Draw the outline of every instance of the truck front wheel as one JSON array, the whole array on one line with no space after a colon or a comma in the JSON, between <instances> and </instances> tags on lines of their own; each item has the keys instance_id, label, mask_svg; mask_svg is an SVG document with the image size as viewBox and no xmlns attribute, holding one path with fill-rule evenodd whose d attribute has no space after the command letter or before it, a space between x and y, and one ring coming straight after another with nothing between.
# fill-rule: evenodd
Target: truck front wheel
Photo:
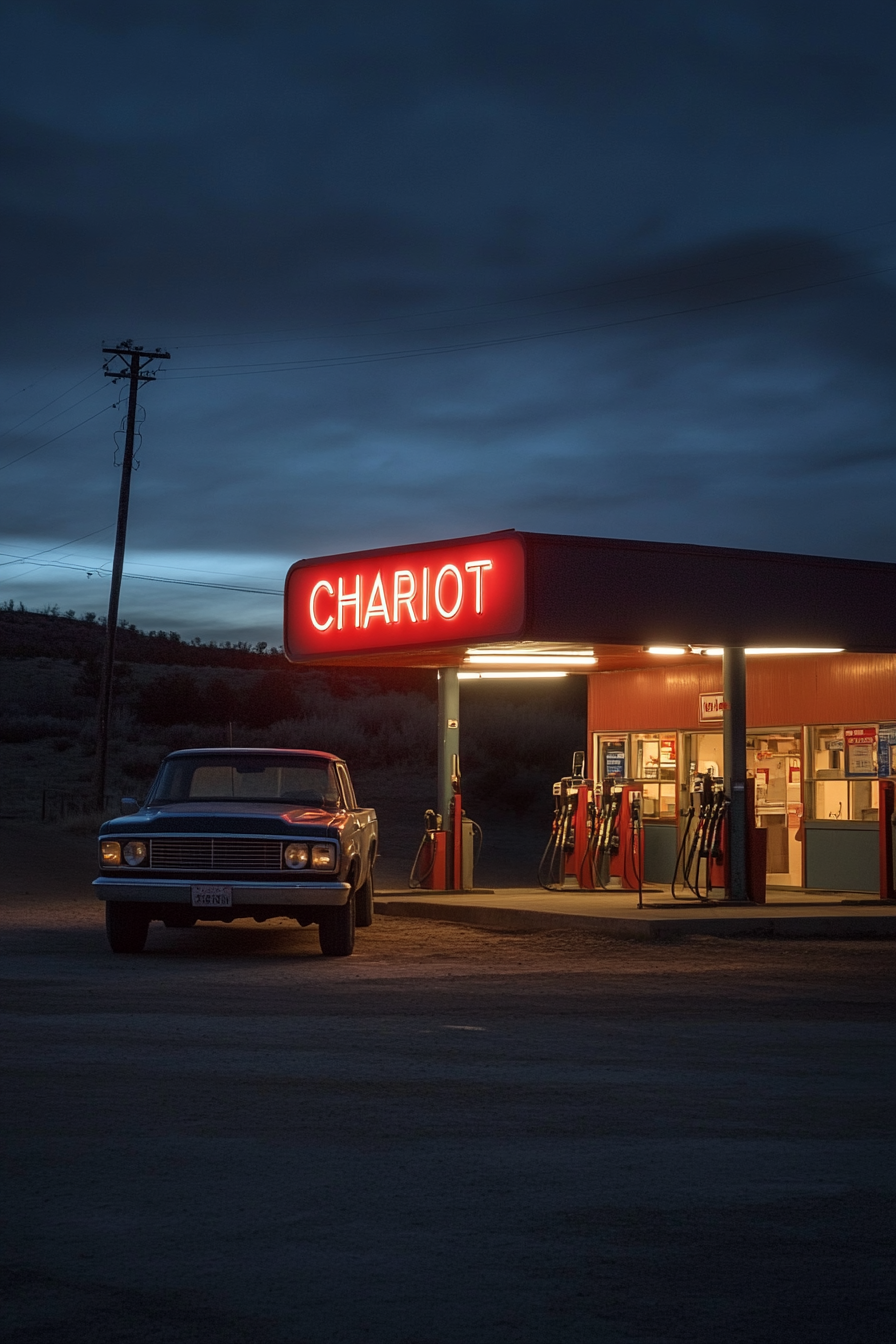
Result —
<instances>
[{"instance_id":1,"label":"truck front wheel","mask_svg":"<svg viewBox=\"0 0 896 1344\"><path fill-rule=\"evenodd\" d=\"M114 901L106 901L106 929L109 945L114 953L139 953L144 949L150 920L148 913L137 904Z\"/></svg>"},{"instance_id":2,"label":"truck front wheel","mask_svg":"<svg viewBox=\"0 0 896 1344\"><path fill-rule=\"evenodd\" d=\"M368 875L364 883L360 885L355 893L356 918L356 925L363 928L370 927L374 921L374 885L373 866L371 862L368 871Z\"/></svg>"},{"instance_id":3,"label":"truck front wheel","mask_svg":"<svg viewBox=\"0 0 896 1344\"><path fill-rule=\"evenodd\" d=\"M354 947L355 925L355 906L354 893L350 892L345 905L331 908L320 911L319 928L319 940L321 951L324 956L340 957L351 955Z\"/></svg>"}]
</instances>

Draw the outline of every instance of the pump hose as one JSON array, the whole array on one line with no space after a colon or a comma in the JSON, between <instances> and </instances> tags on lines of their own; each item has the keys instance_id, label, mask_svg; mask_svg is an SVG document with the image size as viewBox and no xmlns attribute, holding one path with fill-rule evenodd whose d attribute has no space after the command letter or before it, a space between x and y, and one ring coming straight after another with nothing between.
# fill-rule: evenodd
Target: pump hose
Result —
<instances>
[{"instance_id":1,"label":"pump hose","mask_svg":"<svg viewBox=\"0 0 896 1344\"><path fill-rule=\"evenodd\" d=\"M415 890L421 888L430 876L435 866L436 858L436 847L434 841L434 832L425 831L417 850L408 880L408 887ZM417 871L421 855L427 842L431 844L432 857L428 868L422 874Z\"/></svg>"},{"instance_id":2,"label":"pump hose","mask_svg":"<svg viewBox=\"0 0 896 1344\"><path fill-rule=\"evenodd\" d=\"M478 837L478 844L475 850L473 860L474 866L478 864L482 849L483 843L483 832L481 826L470 818L474 833L474 837Z\"/></svg>"},{"instance_id":3,"label":"pump hose","mask_svg":"<svg viewBox=\"0 0 896 1344\"><path fill-rule=\"evenodd\" d=\"M603 812L601 812L589 841L583 861L583 870L586 863L590 863L590 870L595 890L607 890L601 871L606 850L606 846L604 842L605 834L605 818Z\"/></svg>"},{"instance_id":4,"label":"pump hose","mask_svg":"<svg viewBox=\"0 0 896 1344\"><path fill-rule=\"evenodd\" d=\"M565 855L565 826L561 824L552 835L548 842L539 865L538 874L539 883L544 889L554 891L561 890L563 886Z\"/></svg>"},{"instance_id":5,"label":"pump hose","mask_svg":"<svg viewBox=\"0 0 896 1344\"><path fill-rule=\"evenodd\" d=\"M706 823L706 810L702 807L697 816L693 837L684 868L684 879L687 886L694 896L699 898L699 870L704 831Z\"/></svg>"},{"instance_id":6,"label":"pump hose","mask_svg":"<svg viewBox=\"0 0 896 1344\"><path fill-rule=\"evenodd\" d=\"M688 842L695 813L692 804L688 810L686 823L681 842L678 849L671 886L671 894L674 900L687 900L688 898L678 896L676 889L680 870L683 878L683 870L682 863Z\"/></svg>"},{"instance_id":7,"label":"pump hose","mask_svg":"<svg viewBox=\"0 0 896 1344\"><path fill-rule=\"evenodd\" d=\"M555 820L555 824L539 864L538 871L538 879L542 889L555 891L563 888L566 838L568 833L568 816L565 806Z\"/></svg>"},{"instance_id":8,"label":"pump hose","mask_svg":"<svg viewBox=\"0 0 896 1344\"><path fill-rule=\"evenodd\" d=\"M685 830L678 851L671 889L671 894L674 900L687 903L718 904L711 897L701 894L699 888L699 874L701 826L705 826L707 818L703 812L698 818L692 837L691 832L695 817L695 810L692 804L688 812ZM680 873L683 884L694 894L691 896L678 895L676 888ZM697 855L697 871L692 882L692 866Z\"/></svg>"},{"instance_id":9,"label":"pump hose","mask_svg":"<svg viewBox=\"0 0 896 1344\"><path fill-rule=\"evenodd\" d=\"M671 889L672 898L679 901L707 903L709 898L702 895L699 890L699 853L701 829L706 819L702 813L698 816L694 828L695 810L692 804L688 812L686 827L678 853ZM679 895L675 889L680 871L683 883L692 894L691 896ZM697 862L697 873L692 881L693 866L695 855ZM691 833L693 826L693 837Z\"/></svg>"},{"instance_id":10,"label":"pump hose","mask_svg":"<svg viewBox=\"0 0 896 1344\"><path fill-rule=\"evenodd\" d=\"M711 900L710 893L712 889L710 863L713 858L718 860L723 858L723 853L720 847L723 821L728 809L728 799L723 795L713 809L711 820L711 825L707 847L706 870L706 899Z\"/></svg>"},{"instance_id":11,"label":"pump hose","mask_svg":"<svg viewBox=\"0 0 896 1344\"><path fill-rule=\"evenodd\" d=\"M636 870L638 893L638 909L643 909L643 839L642 821L639 817L637 826L631 827L631 853L633 866ZM635 857L637 853L637 861Z\"/></svg>"}]
</instances>

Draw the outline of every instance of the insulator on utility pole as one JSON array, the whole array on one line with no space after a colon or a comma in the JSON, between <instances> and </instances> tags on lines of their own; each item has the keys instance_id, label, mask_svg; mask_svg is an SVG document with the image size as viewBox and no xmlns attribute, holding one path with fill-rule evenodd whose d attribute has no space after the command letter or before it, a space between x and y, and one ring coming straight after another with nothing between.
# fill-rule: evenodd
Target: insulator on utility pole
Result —
<instances>
[{"instance_id":1,"label":"insulator on utility pole","mask_svg":"<svg viewBox=\"0 0 896 1344\"><path fill-rule=\"evenodd\" d=\"M105 376L118 380L128 379L129 389L124 453L123 457L115 543L98 711L95 775L95 801L98 809L104 809L109 730L120 591L123 569L134 446L138 391L141 383L154 380L156 374L145 371L154 360L170 358L170 353L159 350L147 352L127 340L117 347L103 348L103 354L120 359L122 363L113 367L111 359L106 361Z\"/></svg>"}]
</instances>

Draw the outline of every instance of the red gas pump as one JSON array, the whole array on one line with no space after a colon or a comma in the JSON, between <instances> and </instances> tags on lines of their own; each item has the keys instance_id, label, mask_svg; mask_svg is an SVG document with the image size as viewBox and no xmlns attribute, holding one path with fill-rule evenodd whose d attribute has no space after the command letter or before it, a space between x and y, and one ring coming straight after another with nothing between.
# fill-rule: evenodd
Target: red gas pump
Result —
<instances>
[{"instance_id":1,"label":"red gas pump","mask_svg":"<svg viewBox=\"0 0 896 1344\"><path fill-rule=\"evenodd\" d=\"M630 891L641 891L643 887L644 859L644 834L642 820L643 798L640 785L624 783L612 785L617 796L615 842L611 845L609 869L611 885Z\"/></svg>"},{"instance_id":2,"label":"red gas pump","mask_svg":"<svg viewBox=\"0 0 896 1344\"><path fill-rule=\"evenodd\" d=\"M555 891L563 889L568 876L572 876L581 884L581 869L586 864L589 835L589 792L593 803L593 783L584 778L584 751L574 753L572 774L553 784L554 810L551 834L539 865L538 874L539 882L545 889Z\"/></svg>"},{"instance_id":3,"label":"red gas pump","mask_svg":"<svg viewBox=\"0 0 896 1344\"><path fill-rule=\"evenodd\" d=\"M409 881L410 888L444 891L449 889L448 884L449 845L450 832L442 829L442 817L431 808L424 813L424 833L413 864Z\"/></svg>"},{"instance_id":4,"label":"red gas pump","mask_svg":"<svg viewBox=\"0 0 896 1344\"><path fill-rule=\"evenodd\" d=\"M747 850L746 854L747 888L749 899L752 903L766 904L767 892L767 853L768 831L756 824L755 801L755 779L750 778L745 781L745 805L747 824ZM707 894L714 888L722 888L727 898L730 888L729 855L729 812L724 806L717 824L715 834L710 842L708 887Z\"/></svg>"},{"instance_id":5,"label":"red gas pump","mask_svg":"<svg viewBox=\"0 0 896 1344\"><path fill-rule=\"evenodd\" d=\"M690 810L688 822L679 852L672 887L672 894L675 899L696 899L711 903L715 899L723 899L730 891L729 845L729 817L728 800L722 788L710 776L702 777L697 793L700 800L698 816L693 805ZM745 791L745 805L747 821L747 887L751 903L766 903L766 877L767 831L757 825L755 815L755 779L747 779ZM675 892L679 873L692 894L692 898L682 898ZM692 833L691 827L696 815L696 824ZM714 899L712 892L718 892L719 896Z\"/></svg>"},{"instance_id":6,"label":"red gas pump","mask_svg":"<svg viewBox=\"0 0 896 1344\"><path fill-rule=\"evenodd\" d=\"M568 878L573 878L581 890L590 891L614 889L643 892L644 838L642 819L642 792L640 786L608 777L598 792L592 780L583 778L584 753L577 753L573 763L573 774L554 784L555 808L551 834L539 867L539 882L548 890L562 890Z\"/></svg>"},{"instance_id":7,"label":"red gas pump","mask_svg":"<svg viewBox=\"0 0 896 1344\"><path fill-rule=\"evenodd\" d=\"M448 829L442 829L442 816L431 809L424 814L424 833L413 864L409 881L410 888L437 891L456 891L471 890L473 886L474 838L478 831L481 841L481 829L463 813L458 759L455 754L452 763L452 794Z\"/></svg>"},{"instance_id":8,"label":"red gas pump","mask_svg":"<svg viewBox=\"0 0 896 1344\"><path fill-rule=\"evenodd\" d=\"M584 780L576 789L576 800L573 824L574 830L572 848L566 854L566 875L575 877L580 889L592 891L597 887L593 866L589 859L596 815L594 786L592 780Z\"/></svg>"}]
</instances>

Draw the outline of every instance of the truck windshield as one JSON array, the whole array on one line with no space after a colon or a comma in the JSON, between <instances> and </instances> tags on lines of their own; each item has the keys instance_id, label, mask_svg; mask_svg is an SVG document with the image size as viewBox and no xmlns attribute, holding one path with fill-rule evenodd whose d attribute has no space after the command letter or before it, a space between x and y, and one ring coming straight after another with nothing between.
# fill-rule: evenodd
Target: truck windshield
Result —
<instances>
[{"instance_id":1,"label":"truck windshield","mask_svg":"<svg viewBox=\"0 0 896 1344\"><path fill-rule=\"evenodd\" d=\"M336 808L341 800L333 763L311 757L235 756L222 755L212 758L200 756L175 758L164 762L148 802L156 804L192 802L249 801Z\"/></svg>"}]
</instances>

